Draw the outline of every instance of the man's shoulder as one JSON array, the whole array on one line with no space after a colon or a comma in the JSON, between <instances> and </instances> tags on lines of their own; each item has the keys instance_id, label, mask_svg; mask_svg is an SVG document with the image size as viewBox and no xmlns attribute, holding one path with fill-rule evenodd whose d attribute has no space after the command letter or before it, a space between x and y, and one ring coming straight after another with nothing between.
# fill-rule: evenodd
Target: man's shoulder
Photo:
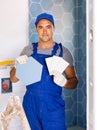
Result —
<instances>
[{"instance_id":1,"label":"man's shoulder","mask_svg":"<svg viewBox=\"0 0 97 130\"><path fill-rule=\"evenodd\" d=\"M33 44L28 44L30 45L25 46L23 50L27 50L25 51L29 50L33 50Z\"/></svg>"},{"instance_id":2,"label":"man's shoulder","mask_svg":"<svg viewBox=\"0 0 97 130\"><path fill-rule=\"evenodd\" d=\"M33 46L34 45L30 44L26 46L25 46L20 55L22 55L27 54L25 55L30 56L33 52Z\"/></svg>"}]
</instances>

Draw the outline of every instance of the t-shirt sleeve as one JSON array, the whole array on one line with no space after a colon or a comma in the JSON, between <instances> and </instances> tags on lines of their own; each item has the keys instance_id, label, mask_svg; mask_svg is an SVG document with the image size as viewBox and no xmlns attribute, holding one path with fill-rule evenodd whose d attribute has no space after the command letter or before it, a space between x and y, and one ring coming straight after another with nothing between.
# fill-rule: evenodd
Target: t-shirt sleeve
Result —
<instances>
[{"instance_id":1,"label":"t-shirt sleeve","mask_svg":"<svg viewBox=\"0 0 97 130\"><path fill-rule=\"evenodd\" d=\"M63 46L63 59L67 61L69 64L69 66L73 66L73 58L71 53L67 48Z\"/></svg>"},{"instance_id":2,"label":"t-shirt sleeve","mask_svg":"<svg viewBox=\"0 0 97 130\"><path fill-rule=\"evenodd\" d=\"M25 47L24 48L20 54L20 56L23 55L27 55L28 57L31 56L32 52L33 54L33 46L31 45L29 45Z\"/></svg>"}]
</instances>

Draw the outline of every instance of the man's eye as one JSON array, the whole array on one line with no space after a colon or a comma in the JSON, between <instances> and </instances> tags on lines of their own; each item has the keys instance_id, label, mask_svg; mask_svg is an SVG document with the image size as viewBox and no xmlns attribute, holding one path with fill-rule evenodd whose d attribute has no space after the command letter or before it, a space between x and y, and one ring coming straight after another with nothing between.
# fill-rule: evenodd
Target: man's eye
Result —
<instances>
[{"instance_id":1,"label":"man's eye","mask_svg":"<svg viewBox=\"0 0 97 130\"><path fill-rule=\"evenodd\" d=\"M49 25L46 27L49 29L52 27Z\"/></svg>"},{"instance_id":2,"label":"man's eye","mask_svg":"<svg viewBox=\"0 0 97 130\"><path fill-rule=\"evenodd\" d=\"M42 26L38 26L39 29L42 29Z\"/></svg>"}]
</instances>

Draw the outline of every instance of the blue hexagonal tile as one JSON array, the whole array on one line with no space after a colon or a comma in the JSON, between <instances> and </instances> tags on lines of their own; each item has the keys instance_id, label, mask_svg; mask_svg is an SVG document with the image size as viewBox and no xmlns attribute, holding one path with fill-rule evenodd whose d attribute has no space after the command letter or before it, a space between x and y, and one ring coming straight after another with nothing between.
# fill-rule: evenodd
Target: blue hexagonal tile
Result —
<instances>
[{"instance_id":1,"label":"blue hexagonal tile","mask_svg":"<svg viewBox=\"0 0 97 130\"><path fill-rule=\"evenodd\" d=\"M51 11L52 13L55 17L56 18L60 20L61 20L61 19L63 16L64 11L62 7L58 5L54 5Z\"/></svg>"},{"instance_id":2,"label":"blue hexagonal tile","mask_svg":"<svg viewBox=\"0 0 97 130\"><path fill-rule=\"evenodd\" d=\"M50 11L52 9L53 5L53 1L51 0L41 0L41 3L40 3L43 10Z\"/></svg>"},{"instance_id":3,"label":"blue hexagonal tile","mask_svg":"<svg viewBox=\"0 0 97 130\"><path fill-rule=\"evenodd\" d=\"M73 0L65 0L63 6L64 12L71 12L72 10L73 7L74 9L74 4Z\"/></svg>"},{"instance_id":4,"label":"blue hexagonal tile","mask_svg":"<svg viewBox=\"0 0 97 130\"><path fill-rule=\"evenodd\" d=\"M72 13L64 13L62 21L63 21L65 27L72 27L74 20L72 15L70 14ZM74 27L74 29L75 29L75 28Z\"/></svg>"},{"instance_id":5,"label":"blue hexagonal tile","mask_svg":"<svg viewBox=\"0 0 97 130\"><path fill-rule=\"evenodd\" d=\"M40 14L42 12L42 8L41 8L40 4L36 3L32 3L30 6L30 12L32 16L36 18L36 16Z\"/></svg>"},{"instance_id":6,"label":"blue hexagonal tile","mask_svg":"<svg viewBox=\"0 0 97 130\"><path fill-rule=\"evenodd\" d=\"M72 28L65 28L63 34L64 40L68 41L72 41L73 37L74 33L73 35L73 31Z\"/></svg>"}]
</instances>

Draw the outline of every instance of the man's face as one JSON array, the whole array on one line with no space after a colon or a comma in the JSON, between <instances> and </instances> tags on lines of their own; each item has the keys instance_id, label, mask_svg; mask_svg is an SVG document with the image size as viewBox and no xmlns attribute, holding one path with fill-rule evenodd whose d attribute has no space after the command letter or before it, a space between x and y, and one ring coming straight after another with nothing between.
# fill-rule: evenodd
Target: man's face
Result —
<instances>
[{"instance_id":1,"label":"man's face","mask_svg":"<svg viewBox=\"0 0 97 130\"><path fill-rule=\"evenodd\" d=\"M37 25L36 30L38 34L40 41L45 42L51 41L52 40L53 32L55 29L55 28L52 23L53 22L48 21L50 20L43 19L39 21Z\"/></svg>"}]
</instances>

